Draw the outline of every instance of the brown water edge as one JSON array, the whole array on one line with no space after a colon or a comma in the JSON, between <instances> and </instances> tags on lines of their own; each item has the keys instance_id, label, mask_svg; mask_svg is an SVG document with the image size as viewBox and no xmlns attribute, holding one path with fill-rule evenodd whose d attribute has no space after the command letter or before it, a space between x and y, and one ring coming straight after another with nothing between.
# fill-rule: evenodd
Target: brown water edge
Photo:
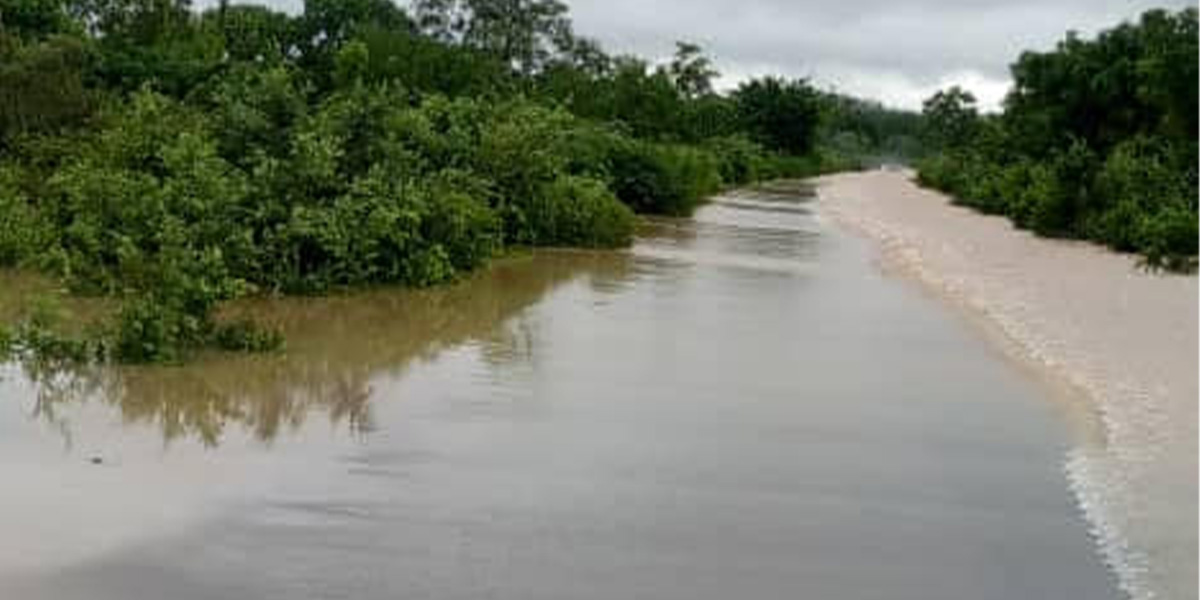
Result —
<instances>
[{"instance_id":1,"label":"brown water edge","mask_svg":"<svg viewBox=\"0 0 1200 600\"><path fill-rule=\"evenodd\" d=\"M47 311L59 321L58 325L67 333L79 333L91 325L111 316L115 312L116 303L110 299L93 297L83 297L72 294L52 278L35 272L13 269L0 269L0 326L11 326L33 316L40 311Z\"/></svg>"},{"instance_id":2,"label":"brown water edge","mask_svg":"<svg viewBox=\"0 0 1200 600\"><path fill-rule=\"evenodd\" d=\"M117 407L125 423L158 426L166 442L188 436L215 447L231 425L246 429L262 442L270 442L283 431L299 427L311 412L325 413L333 424L357 432L371 429L370 380L382 373L398 375L412 363L433 358L442 350L478 340L487 341L488 359L499 363L516 359L524 350L521 332L498 327L556 287L577 278L586 278L589 285L604 287L626 278L631 267L626 254L554 249L503 258L454 284L426 289L375 288L320 297L265 297L244 299L224 306L220 318L247 318L278 330L286 337L286 350L277 353L247 354L208 351L200 353L182 365L118 366L84 366L47 373L27 373L39 380L38 399L31 412L70 436L69 405L93 401ZM27 315L36 300L58 293L50 282L33 274L6 274L16 285L4 294L11 315ZM87 300L63 299L60 292L57 301L70 303L76 312L96 311Z\"/></svg>"}]
</instances>

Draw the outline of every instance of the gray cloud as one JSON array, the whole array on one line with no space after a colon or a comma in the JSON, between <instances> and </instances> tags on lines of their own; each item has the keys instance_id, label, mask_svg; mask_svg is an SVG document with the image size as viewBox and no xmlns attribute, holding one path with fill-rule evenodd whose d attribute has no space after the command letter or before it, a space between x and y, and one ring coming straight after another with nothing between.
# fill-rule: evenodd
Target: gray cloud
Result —
<instances>
[{"instance_id":1,"label":"gray cloud","mask_svg":"<svg viewBox=\"0 0 1200 600\"><path fill-rule=\"evenodd\" d=\"M891 105L914 108L934 90L956 82L975 91L986 108L996 108L1008 85L1008 64L1024 49L1049 49L1069 28L1088 34L1134 17L1146 8L1165 3L1161 0L840 0L574 0L570 3L577 31L599 38L610 50L659 57L669 56L676 38L703 43L723 73L722 86L730 87L747 76L768 73L810 77L824 86L877 99ZM1186 1L1166 0L1167 6L1188 6Z\"/></svg>"},{"instance_id":2,"label":"gray cloud","mask_svg":"<svg viewBox=\"0 0 1200 600\"><path fill-rule=\"evenodd\" d=\"M1192 4L1192 0L567 0L577 32L598 38L611 53L633 53L662 60L669 56L677 39L702 43L723 73L720 85L728 89L747 77L769 73L810 78L822 86L879 100L894 106L917 108L922 98L943 87L957 83L974 91L985 108L996 109L1008 86L1008 65L1024 49L1049 49L1069 28L1090 35L1157 5L1179 8ZM294 12L300 10L303 0L258 0ZM199 5L215 4L215 0L200 0Z\"/></svg>"}]
</instances>

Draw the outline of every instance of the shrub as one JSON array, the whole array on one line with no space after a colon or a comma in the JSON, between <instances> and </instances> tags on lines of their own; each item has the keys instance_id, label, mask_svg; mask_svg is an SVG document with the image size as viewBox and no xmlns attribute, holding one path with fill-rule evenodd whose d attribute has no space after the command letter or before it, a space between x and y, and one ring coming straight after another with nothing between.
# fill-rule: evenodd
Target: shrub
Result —
<instances>
[{"instance_id":1,"label":"shrub","mask_svg":"<svg viewBox=\"0 0 1200 600\"><path fill-rule=\"evenodd\" d=\"M1021 196L1015 211L1012 215L1018 226L1030 229L1041 235L1051 235L1062 231L1061 226L1063 211L1060 206L1062 199L1062 191L1053 169L1044 165L1038 165L1031 170L1029 185Z\"/></svg>"},{"instance_id":2,"label":"shrub","mask_svg":"<svg viewBox=\"0 0 1200 600\"><path fill-rule=\"evenodd\" d=\"M743 185L759 181L767 172L767 158L762 147L743 135L736 135L710 139L704 147L716 157L722 182L726 185Z\"/></svg>"},{"instance_id":3,"label":"shrub","mask_svg":"<svg viewBox=\"0 0 1200 600\"><path fill-rule=\"evenodd\" d=\"M1176 196L1186 184L1181 172L1170 163L1169 148L1163 143L1142 136L1118 144L1108 156L1096 176L1095 187L1098 198L1109 208L1123 201L1130 202L1139 207L1150 207L1163 199Z\"/></svg>"},{"instance_id":4,"label":"shrub","mask_svg":"<svg viewBox=\"0 0 1200 600\"><path fill-rule=\"evenodd\" d=\"M961 187L957 178L960 172L960 163L955 156L947 153L934 155L923 160L918 163L918 172L917 177L918 183L924 186L952 193Z\"/></svg>"},{"instance_id":5,"label":"shrub","mask_svg":"<svg viewBox=\"0 0 1200 600\"><path fill-rule=\"evenodd\" d=\"M114 343L115 356L123 362L138 363L161 362L176 362L182 359L187 348L199 345L207 335L206 324L202 320L183 312L179 307L164 302L153 296L147 296L126 303L119 314Z\"/></svg>"},{"instance_id":6,"label":"shrub","mask_svg":"<svg viewBox=\"0 0 1200 600\"><path fill-rule=\"evenodd\" d=\"M848 157L832 153L826 150L818 150L804 156L776 155L769 158L764 173L764 179L775 178L786 178L793 179L811 177L827 173L860 169L862 165L858 160Z\"/></svg>"},{"instance_id":7,"label":"shrub","mask_svg":"<svg viewBox=\"0 0 1200 600\"><path fill-rule=\"evenodd\" d=\"M1089 216L1083 225L1086 237L1100 241L1118 251L1127 252L1136 251L1141 243L1143 232L1144 211L1134 199L1123 199L1103 212Z\"/></svg>"},{"instance_id":8,"label":"shrub","mask_svg":"<svg viewBox=\"0 0 1200 600\"><path fill-rule=\"evenodd\" d=\"M459 271L474 268L490 257L499 240L499 224L494 212L482 201L471 197L468 192L455 189L452 176L434 186L401 178L376 167L366 176L358 179L347 193L324 205L294 206L289 222L281 228L274 251L284 268L276 280L263 281L291 291L318 292L337 287L375 283L394 283L423 286L451 280Z\"/></svg>"},{"instance_id":9,"label":"shrub","mask_svg":"<svg viewBox=\"0 0 1200 600\"><path fill-rule=\"evenodd\" d=\"M52 239L53 232L49 229L49 225L41 215L29 202L26 196L18 190L15 180L16 176L12 170L0 167L0 267L10 267L20 264L44 251Z\"/></svg>"},{"instance_id":10,"label":"shrub","mask_svg":"<svg viewBox=\"0 0 1200 600\"><path fill-rule=\"evenodd\" d=\"M238 320L231 323L222 324L217 326L214 333L215 346L224 350L246 352L270 352L280 350L284 345L284 338L279 331L272 329L266 329L248 320Z\"/></svg>"},{"instance_id":11,"label":"shrub","mask_svg":"<svg viewBox=\"0 0 1200 600\"><path fill-rule=\"evenodd\" d=\"M1174 270L1190 270L1195 268L1195 260L1199 231L1195 212L1182 205L1165 207L1153 215L1144 219L1138 232L1137 249L1145 256L1146 264L1152 267L1164 267Z\"/></svg>"},{"instance_id":12,"label":"shrub","mask_svg":"<svg viewBox=\"0 0 1200 600\"><path fill-rule=\"evenodd\" d=\"M534 242L540 245L599 247L614 247L627 245L632 238L634 219L632 211L616 199L601 181L577 176L564 176L545 186L528 208L528 217L534 231Z\"/></svg>"},{"instance_id":13,"label":"shrub","mask_svg":"<svg viewBox=\"0 0 1200 600\"><path fill-rule=\"evenodd\" d=\"M451 265L457 271L468 271L483 265L502 245L502 223L495 211L489 207L484 190L486 184L466 173L450 171L439 173L427 189L429 213L422 223L421 232L423 238L432 241L444 249Z\"/></svg>"},{"instance_id":14,"label":"shrub","mask_svg":"<svg viewBox=\"0 0 1200 600\"><path fill-rule=\"evenodd\" d=\"M681 216L690 214L704 197L719 190L721 179L716 158L708 152L685 146L661 145L630 141L615 149L611 185L618 198L637 212Z\"/></svg>"},{"instance_id":15,"label":"shrub","mask_svg":"<svg viewBox=\"0 0 1200 600\"><path fill-rule=\"evenodd\" d=\"M81 363L103 357L104 345L97 336L68 335L62 331L62 311L52 298L42 297L37 300L30 315L21 322L13 332L0 327L0 358L6 359L14 356L41 365Z\"/></svg>"}]
</instances>

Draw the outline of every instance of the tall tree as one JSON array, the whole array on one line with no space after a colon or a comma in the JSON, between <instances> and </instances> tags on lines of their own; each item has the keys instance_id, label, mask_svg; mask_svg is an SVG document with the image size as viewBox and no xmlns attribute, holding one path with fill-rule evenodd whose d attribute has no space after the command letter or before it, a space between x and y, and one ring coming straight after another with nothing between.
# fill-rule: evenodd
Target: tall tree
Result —
<instances>
[{"instance_id":1,"label":"tall tree","mask_svg":"<svg viewBox=\"0 0 1200 600\"><path fill-rule=\"evenodd\" d=\"M941 90L923 102L923 114L925 121L925 134L927 142L937 148L954 148L963 146L971 139L978 125L979 117L974 95L958 86L953 86L945 90Z\"/></svg>"},{"instance_id":2,"label":"tall tree","mask_svg":"<svg viewBox=\"0 0 1200 600\"><path fill-rule=\"evenodd\" d=\"M778 77L767 77L743 83L734 94L739 119L747 130L763 145L778 151L795 155L807 154L813 149L820 117L819 93L805 80L788 81Z\"/></svg>"},{"instance_id":3,"label":"tall tree","mask_svg":"<svg viewBox=\"0 0 1200 600\"><path fill-rule=\"evenodd\" d=\"M676 44L676 51L668 67L668 71L677 88L685 98L696 98L713 92L712 81L721 74L714 68L710 59L704 55L701 47L694 43L679 41Z\"/></svg>"},{"instance_id":4,"label":"tall tree","mask_svg":"<svg viewBox=\"0 0 1200 600\"><path fill-rule=\"evenodd\" d=\"M499 58L523 73L533 73L539 71L556 55L567 49L572 37L567 5L558 0L416 0L413 5L417 23L429 34L439 39L458 42L470 47L482 50Z\"/></svg>"}]
</instances>

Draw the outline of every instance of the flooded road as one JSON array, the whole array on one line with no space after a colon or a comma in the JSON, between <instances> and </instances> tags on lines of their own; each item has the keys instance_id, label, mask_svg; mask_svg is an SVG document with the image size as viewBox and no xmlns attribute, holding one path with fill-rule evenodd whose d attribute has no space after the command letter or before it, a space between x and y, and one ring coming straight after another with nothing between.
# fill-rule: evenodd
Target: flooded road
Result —
<instances>
[{"instance_id":1,"label":"flooded road","mask_svg":"<svg viewBox=\"0 0 1200 600\"><path fill-rule=\"evenodd\" d=\"M373 291L340 298L275 301L241 307L284 328L290 348L283 356L208 357L189 367L39 374L10 365L0 375L0 599L570 598L715 599L803 598L916 600L1117 598L1066 485L1061 465L1077 431L1042 388L916 287L879 273L865 242L833 230L814 215L805 193L783 188L720 197L691 219L649 223L631 252L548 252L507 260L455 287L414 292Z\"/></svg>"}]
</instances>

